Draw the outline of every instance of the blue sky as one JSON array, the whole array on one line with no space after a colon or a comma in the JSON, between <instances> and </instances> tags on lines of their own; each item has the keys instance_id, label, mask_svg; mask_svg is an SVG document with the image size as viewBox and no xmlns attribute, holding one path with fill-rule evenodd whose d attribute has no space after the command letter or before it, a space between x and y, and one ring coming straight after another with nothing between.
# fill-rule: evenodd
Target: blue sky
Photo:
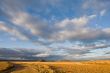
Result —
<instances>
[{"instance_id":1,"label":"blue sky","mask_svg":"<svg viewBox=\"0 0 110 73\"><path fill-rule=\"evenodd\" d=\"M0 59L42 59L57 60L61 59L72 60L84 60L103 59L110 59L110 9L109 4L110 6L110 1L108 0L0 0Z\"/></svg>"}]
</instances>

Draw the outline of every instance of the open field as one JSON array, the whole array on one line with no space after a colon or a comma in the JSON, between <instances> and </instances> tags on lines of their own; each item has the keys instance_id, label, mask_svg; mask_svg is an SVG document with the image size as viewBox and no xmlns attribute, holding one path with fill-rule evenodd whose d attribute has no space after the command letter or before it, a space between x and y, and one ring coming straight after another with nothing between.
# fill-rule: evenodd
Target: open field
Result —
<instances>
[{"instance_id":1,"label":"open field","mask_svg":"<svg viewBox=\"0 0 110 73\"><path fill-rule=\"evenodd\" d=\"M77 62L21 62L17 61L7 62L3 61L5 62L0 62L0 73L110 73L110 62L109 60L107 61L93 61Z\"/></svg>"}]
</instances>

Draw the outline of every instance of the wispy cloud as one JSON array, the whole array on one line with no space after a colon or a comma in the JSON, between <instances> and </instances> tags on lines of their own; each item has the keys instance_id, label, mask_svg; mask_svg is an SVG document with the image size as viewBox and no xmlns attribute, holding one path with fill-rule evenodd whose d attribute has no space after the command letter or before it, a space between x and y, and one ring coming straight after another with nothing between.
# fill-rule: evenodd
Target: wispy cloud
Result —
<instances>
[{"instance_id":1,"label":"wispy cloud","mask_svg":"<svg viewBox=\"0 0 110 73\"><path fill-rule=\"evenodd\" d=\"M84 9L88 9L86 10L90 9L94 12L92 13L97 13L101 15L102 17L106 12L107 11L110 9L109 4L110 6L110 1L108 0L85 0L83 4L82 5L83 10Z\"/></svg>"},{"instance_id":2,"label":"wispy cloud","mask_svg":"<svg viewBox=\"0 0 110 73\"><path fill-rule=\"evenodd\" d=\"M14 28L11 28L7 27L5 23L4 22L0 22L0 30L5 31L5 32L10 34L23 40L28 40L27 37L20 32Z\"/></svg>"},{"instance_id":3,"label":"wispy cloud","mask_svg":"<svg viewBox=\"0 0 110 73\"><path fill-rule=\"evenodd\" d=\"M101 16L104 16L106 12L105 8L104 11L103 9L100 13Z\"/></svg>"}]
</instances>

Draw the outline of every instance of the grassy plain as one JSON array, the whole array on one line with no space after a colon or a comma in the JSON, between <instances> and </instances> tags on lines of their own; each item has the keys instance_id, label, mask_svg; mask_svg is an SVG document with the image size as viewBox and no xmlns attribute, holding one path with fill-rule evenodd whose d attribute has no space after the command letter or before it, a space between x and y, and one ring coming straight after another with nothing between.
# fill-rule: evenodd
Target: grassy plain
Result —
<instances>
[{"instance_id":1,"label":"grassy plain","mask_svg":"<svg viewBox=\"0 0 110 73\"><path fill-rule=\"evenodd\" d=\"M103 61L91 61L75 62L23 62L25 61L21 62L17 61L7 62L3 61L5 62L0 62L0 73L110 73L110 60L107 60Z\"/></svg>"}]
</instances>

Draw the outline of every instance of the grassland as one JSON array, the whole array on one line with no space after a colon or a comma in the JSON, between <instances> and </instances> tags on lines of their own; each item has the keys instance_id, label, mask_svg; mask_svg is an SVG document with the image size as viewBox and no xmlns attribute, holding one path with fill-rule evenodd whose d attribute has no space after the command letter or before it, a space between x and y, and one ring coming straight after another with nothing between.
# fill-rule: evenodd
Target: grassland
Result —
<instances>
[{"instance_id":1,"label":"grassland","mask_svg":"<svg viewBox=\"0 0 110 73\"><path fill-rule=\"evenodd\" d=\"M15 66L11 63L9 62L2 62L4 61L0 62L0 73L4 73L2 72L6 73L4 72L8 73L8 69L9 70L13 67Z\"/></svg>"},{"instance_id":2,"label":"grassland","mask_svg":"<svg viewBox=\"0 0 110 73\"><path fill-rule=\"evenodd\" d=\"M16 61L8 62L0 62L0 73L110 73L110 62L109 60L107 61L94 61L78 62L20 62L18 61L14 62Z\"/></svg>"}]
</instances>

